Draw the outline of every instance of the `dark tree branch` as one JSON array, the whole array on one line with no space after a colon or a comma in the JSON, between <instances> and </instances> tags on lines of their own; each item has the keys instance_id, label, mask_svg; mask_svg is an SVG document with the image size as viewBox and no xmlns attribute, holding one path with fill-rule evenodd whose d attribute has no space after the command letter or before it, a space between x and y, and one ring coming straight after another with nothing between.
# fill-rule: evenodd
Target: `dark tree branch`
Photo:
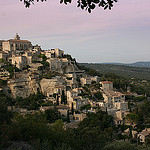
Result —
<instances>
[{"instance_id":1,"label":"dark tree branch","mask_svg":"<svg viewBox=\"0 0 150 150\"><path fill-rule=\"evenodd\" d=\"M77 0L77 7L80 7L81 9L88 10L89 13L91 13L91 12L96 6L101 7L103 7L105 11L105 9L107 9L111 10L111 9L113 6L114 2L118 2L118 0ZM39 1L43 2L48 0L21 0L19 1L24 1L24 3L25 7L29 8L31 4L34 4L34 1L40 2ZM60 0L60 3L63 3L67 5L67 4L72 2L72 0Z\"/></svg>"}]
</instances>

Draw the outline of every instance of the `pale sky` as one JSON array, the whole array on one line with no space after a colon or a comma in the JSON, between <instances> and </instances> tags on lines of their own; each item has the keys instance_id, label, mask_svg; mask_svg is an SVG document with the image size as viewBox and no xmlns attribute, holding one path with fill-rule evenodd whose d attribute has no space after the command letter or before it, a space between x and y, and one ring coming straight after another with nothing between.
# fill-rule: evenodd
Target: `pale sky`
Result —
<instances>
[{"instance_id":1,"label":"pale sky","mask_svg":"<svg viewBox=\"0 0 150 150\"><path fill-rule=\"evenodd\" d=\"M21 39L31 40L32 44L38 44L44 49L59 48L65 51L65 53L71 54L79 62L114 62L129 63L139 61L150 61L150 0L121 0L117 3L116 3L111 11L107 10L104 11L102 8L97 8L90 14L86 11L77 8L76 0L72 4L68 5L60 4L58 0L47 0L47 2L37 3L29 8L25 8L23 3L19 0L0 0L0 39L7 40L13 38L16 33L20 33Z\"/></svg>"}]
</instances>

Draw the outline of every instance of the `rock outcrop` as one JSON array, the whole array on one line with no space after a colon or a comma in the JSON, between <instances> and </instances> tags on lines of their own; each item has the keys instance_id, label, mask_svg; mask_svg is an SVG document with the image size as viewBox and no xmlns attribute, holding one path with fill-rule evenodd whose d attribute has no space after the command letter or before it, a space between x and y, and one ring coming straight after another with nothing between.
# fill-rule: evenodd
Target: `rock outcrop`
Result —
<instances>
[{"instance_id":1,"label":"rock outcrop","mask_svg":"<svg viewBox=\"0 0 150 150\"><path fill-rule=\"evenodd\" d=\"M14 98L18 97L16 96L20 97L25 98L35 93L36 94L38 90L41 91L40 84L39 86L38 80L37 80L34 78L30 76L32 75L28 74L22 74L22 77L20 74L20 78L13 79L9 80L7 86L10 88L11 92L11 96Z\"/></svg>"}]
</instances>

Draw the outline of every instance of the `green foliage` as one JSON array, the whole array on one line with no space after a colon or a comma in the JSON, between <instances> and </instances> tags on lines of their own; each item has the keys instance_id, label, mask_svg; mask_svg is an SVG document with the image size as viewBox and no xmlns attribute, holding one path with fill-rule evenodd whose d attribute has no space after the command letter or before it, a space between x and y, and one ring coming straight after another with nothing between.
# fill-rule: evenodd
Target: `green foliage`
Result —
<instances>
[{"instance_id":1,"label":"green foliage","mask_svg":"<svg viewBox=\"0 0 150 150\"><path fill-rule=\"evenodd\" d=\"M7 146L8 145L8 141L10 138L9 133L10 135L11 129L10 125L12 116L13 116L12 113L7 110L8 99L7 98L1 91L0 94L0 148L3 147Z\"/></svg>"},{"instance_id":2,"label":"green foliage","mask_svg":"<svg viewBox=\"0 0 150 150\"><path fill-rule=\"evenodd\" d=\"M62 120L58 116L58 112L55 108L54 110L48 110L44 113L29 114L22 116L18 114L14 115L11 125L8 126L7 124L0 126L0 134L3 130L3 135L7 135L7 139L1 138L4 140L3 142L6 146L8 140L16 141L16 140L29 142L32 146L34 150L90 150L110 150L108 149L121 150L131 149L139 150L139 148L146 150L142 147L136 147L135 145L128 143L119 141L111 142L115 140L113 136L115 134L114 129L112 116L107 115L107 113L100 111L96 113L88 113L86 118L80 123L78 128L76 129L64 130L64 124ZM53 122L52 125L48 123Z\"/></svg>"},{"instance_id":3,"label":"green foliage","mask_svg":"<svg viewBox=\"0 0 150 150\"><path fill-rule=\"evenodd\" d=\"M119 89L125 91L126 91L126 87L127 87L129 83L128 82L130 81L120 76L116 75L112 73L106 73L108 74L104 74L104 79L102 80L107 80L113 82L113 84L114 88Z\"/></svg>"},{"instance_id":4,"label":"green foliage","mask_svg":"<svg viewBox=\"0 0 150 150\"><path fill-rule=\"evenodd\" d=\"M48 129L46 117L45 118L44 114L29 114L24 116L18 115L16 115L13 119L13 125L12 138L15 139L28 141L36 139L42 139L44 140L47 136L48 138L48 134L50 134L49 127Z\"/></svg>"},{"instance_id":5,"label":"green foliage","mask_svg":"<svg viewBox=\"0 0 150 150\"><path fill-rule=\"evenodd\" d=\"M60 113L60 111L59 113L57 109L49 109L45 111L46 118L50 124L51 123L52 123L61 118Z\"/></svg>"},{"instance_id":6,"label":"green foliage","mask_svg":"<svg viewBox=\"0 0 150 150\"><path fill-rule=\"evenodd\" d=\"M0 60L0 63L5 63L5 61L2 57Z\"/></svg>"},{"instance_id":7,"label":"green foliage","mask_svg":"<svg viewBox=\"0 0 150 150\"><path fill-rule=\"evenodd\" d=\"M40 61L36 60L32 60L32 63L40 63Z\"/></svg>"},{"instance_id":8,"label":"green foliage","mask_svg":"<svg viewBox=\"0 0 150 150\"><path fill-rule=\"evenodd\" d=\"M67 122L69 123L70 122L69 111L68 109L67 111Z\"/></svg>"},{"instance_id":9,"label":"green foliage","mask_svg":"<svg viewBox=\"0 0 150 150\"><path fill-rule=\"evenodd\" d=\"M133 97L133 100L136 101L140 102L141 101L145 100L147 98L144 96L139 96L137 97Z\"/></svg>"},{"instance_id":10,"label":"green foliage","mask_svg":"<svg viewBox=\"0 0 150 150\"><path fill-rule=\"evenodd\" d=\"M133 84L129 86L131 87L131 92L135 92L140 95L144 95L146 92L145 87L140 86L142 85Z\"/></svg>"},{"instance_id":11,"label":"green foliage","mask_svg":"<svg viewBox=\"0 0 150 150\"><path fill-rule=\"evenodd\" d=\"M136 78L141 80L145 79L146 80L150 80L150 75L149 77L150 72L150 68L139 67L127 66L123 65L107 64L99 64L85 63L82 63L78 64L78 65L93 69L94 69L99 73L104 74L111 73L130 79L132 78Z\"/></svg>"},{"instance_id":12,"label":"green foliage","mask_svg":"<svg viewBox=\"0 0 150 150\"><path fill-rule=\"evenodd\" d=\"M46 101L48 102L44 102L39 105L41 106L53 106L54 104L50 101Z\"/></svg>"},{"instance_id":13,"label":"green foliage","mask_svg":"<svg viewBox=\"0 0 150 150\"><path fill-rule=\"evenodd\" d=\"M65 95L64 90L62 90L61 100L61 104L67 104L67 97Z\"/></svg>"},{"instance_id":14,"label":"green foliage","mask_svg":"<svg viewBox=\"0 0 150 150\"><path fill-rule=\"evenodd\" d=\"M85 70L87 74L94 75L89 72L93 72L94 73L96 69L96 71L95 75L103 77L101 79L101 80L105 80L112 81L114 85L114 87L122 92L126 92L128 85L131 89L131 92L135 92L140 95L145 95L145 94L150 97L150 75L149 77L150 72L150 68L146 68L142 67L143 68L138 67L134 67L122 65L104 64L93 64L81 63L83 64L78 64L78 66L81 70ZM148 80L145 82L141 81L144 79Z\"/></svg>"},{"instance_id":15,"label":"green foliage","mask_svg":"<svg viewBox=\"0 0 150 150\"><path fill-rule=\"evenodd\" d=\"M113 122L113 117L109 115L106 114L106 112L100 111L99 110L96 114L92 113L88 113L87 116L87 118L86 118L80 123L79 128L82 129L86 127L93 128L91 127L96 127L98 126L102 131L106 128L112 127L111 126Z\"/></svg>"},{"instance_id":16,"label":"green foliage","mask_svg":"<svg viewBox=\"0 0 150 150\"><path fill-rule=\"evenodd\" d=\"M43 65L43 69L49 68L49 63L47 61L43 61L41 62Z\"/></svg>"},{"instance_id":17,"label":"green foliage","mask_svg":"<svg viewBox=\"0 0 150 150\"><path fill-rule=\"evenodd\" d=\"M8 110L7 112L8 100L6 96L1 94L0 97L0 122L1 124L6 123L10 123L12 115L12 112L11 114Z\"/></svg>"},{"instance_id":18,"label":"green foliage","mask_svg":"<svg viewBox=\"0 0 150 150\"><path fill-rule=\"evenodd\" d=\"M87 109L85 110L91 109L91 105L89 104L87 105L85 105L80 108L80 110L84 110Z\"/></svg>"},{"instance_id":19,"label":"green foliage","mask_svg":"<svg viewBox=\"0 0 150 150\"><path fill-rule=\"evenodd\" d=\"M10 78L12 78L14 74L14 71L17 72L21 71L16 67L11 64L12 63L6 62L4 66L2 67L5 69L10 73Z\"/></svg>"},{"instance_id":20,"label":"green foliage","mask_svg":"<svg viewBox=\"0 0 150 150\"><path fill-rule=\"evenodd\" d=\"M99 73L94 69L93 68L89 68L85 66L78 64L77 65L80 70L85 70L87 74L88 74L92 76L97 76L101 77L103 75Z\"/></svg>"},{"instance_id":21,"label":"green foliage","mask_svg":"<svg viewBox=\"0 0 150 150\"><path fill-rule=\"evenodd\" d=\"M3 85L7 85L7 81L5 80L0 79L0 87L5 86Z\"/></svg>"},{"instance_id":22,"label":"green foliage","mask_svg":"<svg viewBox=\"0 0 150 150\"><path fill-rule=\"evenodd\" d=\"M74 112L74 108L73 103L72 101L71 109L71 113L73 116Z\"/></svg>"},{"instance_id":23,"label":"green foliage","mask_svg":"<svg viewBox=\"0 0 150 150\"><path fill-rule=\"evenodd\" d=\"M126 115L126 119L131 123L129 124L137 123L138 119L138 115L133 113L130 113Z\"/></svg>"},{"instance_id":24,"label":"green foliage","mask_svg":"<svg viewBox=\"0 0 150 150\"><path fill-rule=\"evenodd\" d=\"M112 119L112 117L107 115L105 112L100 111L96 113L97 114L91 113L87 114L87 118L86 118L79 124L79 128L72 133L69 133L72 135L69 135L70 139L67 139L69 143L70 143L74 150L78 149L79 150L84 150L82 149L89 150L101 150L104 145L105 147L106 141L107 143L110 139L112 132L109 135L110 131L109 128L111 127ZM109 133L108 131L109 129Z\"/></svg>"},{"instance_id":25,"label":"green foliage","mask_svg":"<svg viewBox=\"0 0 150 150\"><path fill-rule=\"evenodd\" d=\"M94 96L99 100L103 100L103 96L101 92L97 91L99 92L94 93Z\"/></svg>"},{"instance_id":26,"label":"green foliage","mask_svg":"<svg viewBox=\"0 0 150 150\"><path fill-rule=\"evenodd\" d=\"M73 57L72 59L71 55L67 54L65 54L64 53L63 58L67 58L69 60L73 61Z\"/></svg>"},{"instance_id":27,"label":"green foliage","mask_svg":"<svg viewBox=\"0 0 150 150\"><path fill-rule=\"evenodd\" d=\"M41 106L44 101L41 99L45 98L43 94L39 92L36 94L30 95L30 96L24 99L20 97L16 97L15 101L15 105L22 108L27 108L29 110L36 110L40 107L38 106Z\"/></svg>"},{"instance_id":28,"label":"green foliage","mask_svg":"<svg viewBox=\"0 0 150 150\"><path fill-rule=\"evenodd\" d=\"M140 106L138 114L142 120L145 119L145 120L149 120L150 114L150 101L145 100L144 102L143 100L143 102ZM144 117L144 118L143 119L143 117Z\"/></svg>"},{"instance_id":29,"label":"green foliage","mask_svg":"<svg viewBox=\"0 0 150 150\"><path fill-rule=\"evenodd\" d=\"M80 131L80 133L79 133L77 141L78 141L78 144L75 149L76 149L83 150L81 149L90 150L99 150L105 145L107 140L108 140L107 135L98 128L99 127L93 128L89 128L87 127Z\"/></svg>"},{"instance_id":30,"label":"green foliage","mask_svg":"<svg viewBox=\"0 0 150 150\"><path fill-rule=\"evenodd\" d=\"M141 150L141 147L137 147L137 146L128 142L120 141L116 141L111 143L110 143L106 145L103 149L104 150Z\"/></svg>"},{"instance_id":31,"label":"green foliage","mask_svg":"<svg viewBox=\"0 0 150 150\"><path fill-rule=\"evenodd\" d=\"M53 77L55 77L55 73L48 72L42 76L44 77L42 78L51 79Z\"/></svg>"},{"instance_id":32,"label":"green foliage","mask_svg":"<svg viewBox=\"0 0 150 150\"><path fill-rule=\"evenodd\" d=\"M47 59L47 57L43 54L38 55L39 58L42 58L43 61L46 61Z\"/></svg>"}]
</instances>

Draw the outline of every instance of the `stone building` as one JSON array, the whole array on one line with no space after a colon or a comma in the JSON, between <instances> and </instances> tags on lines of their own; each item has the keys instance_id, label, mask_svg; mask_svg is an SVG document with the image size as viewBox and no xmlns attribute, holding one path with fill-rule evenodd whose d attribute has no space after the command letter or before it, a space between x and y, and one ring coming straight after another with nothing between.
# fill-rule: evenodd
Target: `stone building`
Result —
<instances>
[{"instance_id":1,"label":"stone building","mask_svg":"<svg viewBox=\"0 0 150 150\"><path fill-rule=\"evenodd\" d=\"M91 84L92 81L90 77L86 77L84 78L80 78L80 83L81 81L82 86Z\"/></svg>"},{"instance_id":2,"label":"stone building","mask_svg":"<svg viewBox=\"0 0 150 150\"><path fill-rule=\"evenodd\" d=\"M19 55L13 55L12 58L12 64L14 65L21 70L24 68L26 68L28 63L27 62L27 58L25 56Z\"/></svg>"},{"instance_id":3,"label":"stone building","mask_svg":"<svg viewBox=\"0 0 150 150\"><path fill-rule=\"evenodd\" d=\"M20 38L18 34L15 34L17 35L13 38L15 39L11 39L7 41L3 41L2 43L2 47L3 51L7 52L11 51L22 52L20 51L25 51L31 49L32 49L32 45L30 41L26 40L20 40Z\"/></svg>"},{"instance_id":4,"label":"stone building","mask_svg":"<svg viewBox=\"0 0 150 150\"><path fill-rule=\"evenodd\" d=\"M3 52L5 51L0 51L0 59L4 59L6 62L7 59L7 55L8 57L7 53Z\"/></svg>"},{"instance_id":5,"label":"stone building","mask_svg":"<svg viewBox=\"0 0 150 150\"><path fill-rule=\"evenodd\" d=\"M147 129L141 130L143 131L139 133L138 136L139 140L141 143L145 143L150 136L150 128L145 128Z\"/></svg>"},{"instance_id":6,"label":"stone building","mask_svg":"<svg viewBox=\"0 0 150 150\"><path fill-rule=\"evenodd\" d=\"M37 43L34 47L33 45L33 50L39 52L42 50L41 47L41 45L40 47Z\"/></svg>"},{"instance_id":7,"label":"stone building","mask_svg":"<svg viewBox=\"0 0 150 150\"><path fill-rule=\"evenodd\" d=\"M71 72L75 72L76 71L75 66L71 61L66 58L51 58L46 61L49 62L50 70L53 71L58 72L62 74L65 74Z\"/></svg>"},{"instance_id":8,"label":"stone building","mask_svg":"<svg viewBox=\"0 0 150 150\"><path fill-rule=\"evenodd\" d=\"M64 53L65 52L59 49L52 49L50 50L45 50L44 53L47 58L59 58L57 57L62 58L64 54Z\"/></svg>"},{"instance_id":9,"label":"stone building","mask_svg":"<svg viewBox=\"0 0 150 150\"><path fill-rule=\"evenodd\" d=\"M69 108L72 109L72 104L75 111L76 110L80 110L81 107L89 104L89 99L85 99L81 97L83 96L78 96L79 92L78 94L78 90L77 92L75 88L75 91L74 89L70 91L67 91L67 100Z\"/></svg>"},{"instance_id":10,"label":"stone building","mask_svg":"<svg viewBox=\"0 0 150 150\"><path fill-rule=\"evenodd\" d=\"M120 107L124 104L120 105L118 103L123 102L124 103L125 102L125 98L124 94L120 93L121 92L111 91L106 91L103 93L104 101L104 102L108 104L108 108L109 107ZM118 104L118 106L116 105Z\"/></svg>"},{"instance_id":11,"label":"stone building","mask_svg":"<svg viewBox=\"0 0 150 150\"><path fill-rule=\"evenodd\" d=\"M100 81L101 87L101 89L104 91L112 91L113 89L113 83L110 81L102 81L101 83Z\"/></svg>"}]
</instances>

